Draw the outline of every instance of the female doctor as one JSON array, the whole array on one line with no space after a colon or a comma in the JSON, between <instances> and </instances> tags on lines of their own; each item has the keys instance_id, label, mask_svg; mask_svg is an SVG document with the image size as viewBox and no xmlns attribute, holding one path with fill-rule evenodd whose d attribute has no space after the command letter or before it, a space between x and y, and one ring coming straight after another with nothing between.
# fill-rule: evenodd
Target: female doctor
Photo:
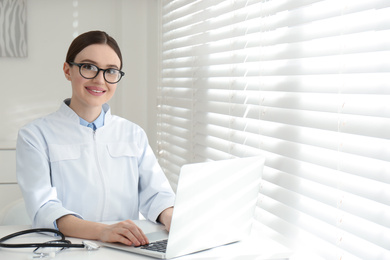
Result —
<instances>
[{"instance_id":1,"label":"female doctor","mask_svg":"<svg viewBox=\"0 0 390 260\"><path fill-rule=\"evenodd\" d=\"M34 227L57 228L67 236L98 240L105 242L119 242L124 244L137 246L147 244L148 240L140 228L129 219L138 219L139 212L151 221L162 223L169 231L173 208L174 194L149 145L145 132L137 125L125 119L112 115L109 107L106 103L113 97L118 83L124 74L121 70L123 64L120 50L115 40L104 32L98 31L90 31L77 37L70 45L63 68L66 79L70 81L72 88L72 98L64 100L58 111L29 123L19 131L17 143L17 177L26 203L26 207ZM116 221L118 223L109 225L100 222Z\"/></svg>"}]
</instances>

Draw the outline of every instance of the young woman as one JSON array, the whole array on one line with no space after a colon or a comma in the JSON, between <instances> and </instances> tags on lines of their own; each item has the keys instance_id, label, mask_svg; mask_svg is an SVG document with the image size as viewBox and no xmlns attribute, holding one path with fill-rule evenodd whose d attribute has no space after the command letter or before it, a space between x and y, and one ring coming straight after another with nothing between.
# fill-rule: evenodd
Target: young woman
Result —
<instances>
[{"instance_id":1,"label":"young woman","mask_svg":"<svg viewBox=\"0 0 390 260\"><path fill-rule=\"evenodd\" d=\"M34 227L42 227L57 228L68 236L134 245L138 246L148 243L146 236L130 219L137 220L140 212L150 221L163 223L169 231L173 208L174 194L150 147L145 133L139 126L125 119L111 115L110 109L106 102L111 99L122 76L122 58L120 50L115 40L104 32L92 31L81 35L74 40L69 48L63 70L72 87L72 98L64 100L57 112L36 120L23 127L19 132L17 143L17 177L26 203L26 207ZM115 224L109 225L100 222L119 221Z\"/></svg>"}]
</instances>

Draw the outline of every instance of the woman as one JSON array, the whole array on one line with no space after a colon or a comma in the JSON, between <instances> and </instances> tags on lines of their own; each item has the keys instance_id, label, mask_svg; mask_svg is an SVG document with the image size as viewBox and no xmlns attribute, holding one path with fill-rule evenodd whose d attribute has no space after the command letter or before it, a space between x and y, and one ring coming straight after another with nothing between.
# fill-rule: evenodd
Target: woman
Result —
<instances>
[{"instance_id":1,"label":"woman","mask_svg":"<svg viewBox=\"0 0 390 260\"><path fill-rule=\"evenodd\" d=\"M19 132L17 144L17 171L18 181L26 202L26 207L34 227L42 227L57 228L67 236L99 240L106 242L119 242L124 244L137 246L147 244L148 240L142 231L130 219L138 219L139 211L149 220L162 223L169 232L173 208L174 194L151 149L144 131L138 126L125 119L111 115L110 109L106 102L110 100L114 94L119 81L124 74L121 70L122 66L122 58L120 50L115 40L104 32L98 31L91 31L78 36L70 45L63 68L65 76L72 84L72 97L64 101L57 112L36 120L22 128ZM102 224L102 222L126 220L112 225Z\"/></svg>"}]
</instances>

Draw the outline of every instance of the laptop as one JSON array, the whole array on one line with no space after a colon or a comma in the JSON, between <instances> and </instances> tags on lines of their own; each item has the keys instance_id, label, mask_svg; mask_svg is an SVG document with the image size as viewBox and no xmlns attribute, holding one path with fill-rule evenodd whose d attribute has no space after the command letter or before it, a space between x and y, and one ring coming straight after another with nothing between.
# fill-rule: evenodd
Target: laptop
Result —
<instances>
[{"instance_id":1,"label":"laptop","mask_svg":"<svg viewBox=\"0 0 390 260\"><path fill-rule=\"evenodd\" d=\"M184 165L181 169L176 193L176 197L170 231L169 233L163 230L147 234L150 244L146 246L135 247L116 243L102 243L105 246L162 259L168 259L193 253L239 241L249 235L259 193L260 184L265 158L258 156Z\"/></svg>"}]
</instances>

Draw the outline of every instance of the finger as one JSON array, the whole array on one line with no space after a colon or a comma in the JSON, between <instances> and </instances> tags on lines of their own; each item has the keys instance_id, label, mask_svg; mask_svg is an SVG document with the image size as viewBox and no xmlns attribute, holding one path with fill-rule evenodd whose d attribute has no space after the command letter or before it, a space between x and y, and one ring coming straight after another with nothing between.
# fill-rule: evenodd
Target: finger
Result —
<instances>
[{"instance_id":1,"label":"finger","mask_svg":"<svg viewBox=\"0 0 390 260\"><path fill-rule=\"evenodd\" d=\"M142 230L137 226L134 225L130 227L130 230L132 233L142 245L148 244L149 242L148 238L147 237Z\"/></svg>"},{"instance_id":2,"label":"finger","mask_svg":"<svg viewBox=\"0 0 390 260\"><path fill-rule=\"evenodd\" d=\"M141 230L138 226L137 229L138 227L138 231L140 235L141 240L145 241L144 242L144 244L149 244L149 241L147 237L142 230L142 228Z\"/></svg>"},{"instance_id":3,"label":"finger","mask_svg":"<svg viewBox=\"0 0 390 260\"><path fill-rule=\"evenodd\" d=\"M128 220L123 223L127 223L127 225L125 225L130 231L137 239L138 241L144 245L149 243L149 241L147 237L144 233L141 228L138 227L135 223L130 220Z\"/></svg>"},{"instance_id":4,"label":"finger","mask_svg":"<svg viewBox=\"0 0 390 260\"><path fill-rule=\"evenodd\" d=\"M141 245L143 241L142 240L138 240L138 239L134 233L127 228L124 228L122 229L120 234L130 241L136 246L140 246Z\"/></svg>"},{"instance_id":5,"label":"finger","mask_svg":"<svg viewBox=\"0 0 390 260\"><path fill-rule=\"evenodd\" d=\"M114 234L111 241L108 242L117 242L130 246L134 245L133 244L133 242L131 241L126 237L120 234Z\"/></svg>"}]
</instances>

